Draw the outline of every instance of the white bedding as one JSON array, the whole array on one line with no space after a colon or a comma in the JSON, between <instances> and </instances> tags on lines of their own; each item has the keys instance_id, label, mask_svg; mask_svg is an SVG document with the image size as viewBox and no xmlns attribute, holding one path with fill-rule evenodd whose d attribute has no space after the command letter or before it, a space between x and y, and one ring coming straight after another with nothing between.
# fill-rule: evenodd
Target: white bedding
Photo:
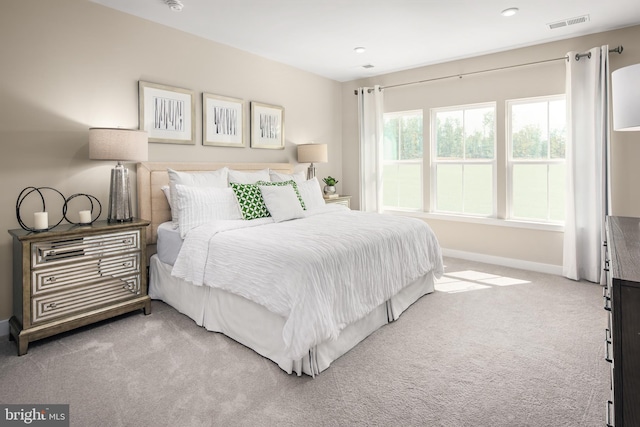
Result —
<instances>
[{"instance_id":1,"label":"white bedding","mask_svg":"<svg viewBox=\"0 0 640 427\"><path fill-rule=\"evenodd\" d=\"M336 339L345 326L360 319L389 299L414 280L432 271L435 277L440 277L443 271L441 252L434 234L426 223L418 219L352 211L342 206L333 204L306 213L305 218L275 224L271 218L247 221L218 221L195 228L187 234L171 274L199 286L205 285L234 293L263 306L270 311L283 317L285 322L282 332L286 355L292 359L301 359L314 346L328 339Z\"/></svg>"}]
</instances>

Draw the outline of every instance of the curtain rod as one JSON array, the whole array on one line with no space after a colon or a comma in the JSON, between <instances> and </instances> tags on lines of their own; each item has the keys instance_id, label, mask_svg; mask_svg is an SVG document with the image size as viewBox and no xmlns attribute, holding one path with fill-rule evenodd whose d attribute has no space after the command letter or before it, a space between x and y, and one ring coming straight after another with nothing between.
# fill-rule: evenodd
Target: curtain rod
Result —
<instances>
[{"instance_id":1,"label":"curtain rod","mask_svg":"<svg viewBox=\"0 0 640 427\"><path fill-rule=\"evenodd\" d=\"M461 78L466 76L509 69L521 67L562 60L569 60L570 58L567 54L567 56L526 63L483 70L472 72L463 73L428 79L413 82L403 83L381 87L380 90L410 85L430 82L452 78ZM576 54L574 59L577 61L584 57L591 58L591 53L587 51L586 53ZM614 48L609 49L610 53L614 52L620 54L623 52L623 46L621 45ZM358 91L354 89L354 94L357 95ZM369 88L368 93L374 90Z\"/></svg>"}]
</instances>

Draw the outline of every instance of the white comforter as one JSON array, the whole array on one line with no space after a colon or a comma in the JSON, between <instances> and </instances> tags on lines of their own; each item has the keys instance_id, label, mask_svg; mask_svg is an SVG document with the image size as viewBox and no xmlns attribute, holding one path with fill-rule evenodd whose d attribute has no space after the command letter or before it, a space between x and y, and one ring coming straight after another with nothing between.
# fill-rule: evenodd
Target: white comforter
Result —
<instances>
[{"instance_id":1,"label":"white comforter","mask_svg":"<svg viewBox=\"0 0 640 427\"><path fill-rule=\"evenodd\" d=\"M424 221L412 218L354 211L338 205L329 205L308 213L305 218L277 223L269 218L249 221L219 221L193 229L186 237L171 274L198 285L206 285L238 294L284 317L283 338L288 356L293 360L300 359L315 345L329 338L335 338L346 325L363 317L414 280L431 271L439 278L443 271L441 252L435 235Z\"/></svg>"}]
</instances>

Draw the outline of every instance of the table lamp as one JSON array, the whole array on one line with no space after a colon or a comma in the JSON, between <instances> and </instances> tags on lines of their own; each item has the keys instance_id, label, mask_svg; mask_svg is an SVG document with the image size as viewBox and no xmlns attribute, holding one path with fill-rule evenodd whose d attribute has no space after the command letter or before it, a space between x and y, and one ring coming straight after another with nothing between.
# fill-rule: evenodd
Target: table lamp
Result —
<instances>
[{"instance_id":1,"label":"table lamp","mask_svg":"<svg viewBox=\"0 0 640 427\"><path fill-rule=\"evenodd\" d=\"M314 163L324 163L328 161L327 148L327 144L301 144L303 145L298 145L297 152L298 163L310 163L307 173L307 179L312 179L316 176Z\"/></svg>"},{"instance_id":2,"label":"table lamp","mask_svg":"<svg viewBox=\"0 0 640 427\"><path fill-rule=\"evenodd\" d=\"M89 128L89 158L93 160L108 160L117 161L117 165L111 171L108 218L108 222L126 222L132 220L130 185L128 169L123 166L122 161L146 161L148 157L148 137L145 131L125 129L105 128Z\"/></svg>"},{"instance_id":3,"label":"table lamp","mask_svg":"<svg viewBox=\"0 0 640 427\"><path fill-rule=\"evenodd\" d=\"M640 131L640 63L615 70L612 74L612 96L613 122L614 130L619 131Z\"/></svg>"}]
</instances>

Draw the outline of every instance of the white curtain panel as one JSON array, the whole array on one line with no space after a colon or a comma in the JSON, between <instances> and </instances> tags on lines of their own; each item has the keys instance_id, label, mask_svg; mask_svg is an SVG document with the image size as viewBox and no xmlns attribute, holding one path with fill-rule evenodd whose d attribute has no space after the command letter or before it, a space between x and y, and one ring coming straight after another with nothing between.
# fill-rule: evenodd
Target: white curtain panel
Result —
<instances>
[{"instance_id":1,"label":"white curtain panel","mask_svg":"<svg viewBox=\"0 0 640 427\"><path fill-rule=\"evenodd\" d=\"M360 150L360 211L380 212L382 208L382 172L381 161L383 129L383 93L380 86L358 88L358 107Z\"/></svg>"},{"instance_id":2,"label":"white curtain panel","mask_svg":"<svg viewBox=\"0 0 640 427\"><path fill-rule=\"evenodd\" d=\"M597 283L601 282L602 260L602 247L605 217L610 211L609 154L610 132L609 103L610 89L608 45L589 50L590 57L584 56L577 60L575 52L569 52L566 73L566 87L569 124L566 157L567 174L566 179L566 198L564 243L563 250L563 276L575 280L583 279Z\"/></svg>"}]
</instances>

